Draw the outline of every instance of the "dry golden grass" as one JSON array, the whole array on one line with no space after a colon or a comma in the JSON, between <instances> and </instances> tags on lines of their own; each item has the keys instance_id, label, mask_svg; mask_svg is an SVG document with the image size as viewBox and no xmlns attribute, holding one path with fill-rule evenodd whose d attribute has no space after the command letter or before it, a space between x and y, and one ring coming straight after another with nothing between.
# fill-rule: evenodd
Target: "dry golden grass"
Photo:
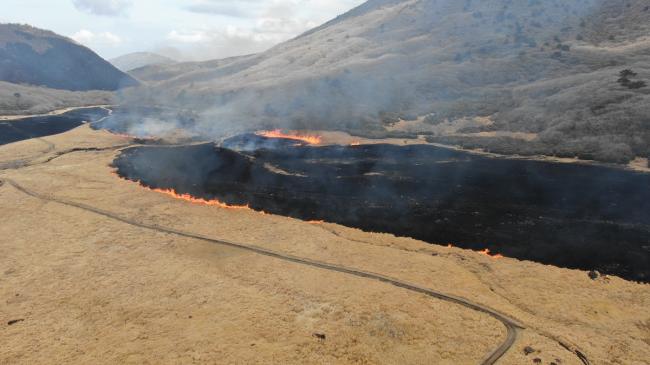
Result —
<instances>
[{"instance_id":1,"label":"dry golden grass","mask_svg":"<svg viewBox=\"0 0 650 365\"><path fill-rule=\"evenodd\" d=\"M0 187L0 284L0 364L56 363L131 363L172 364L176 363L265 364L291 363L346 364L475 364L503 341L506 329L490 316L388 285L132 226L72 207L34 199L7 185ZM44 155L38 141L27 141L0 147L0 165L21 156L35 165L0 171L0 178L10 178L38 193L97 207L137 221L253 245L298 256L383 274L481 303L520 320L527 328L500 364L532 364L535 357L547 364L558 359L564 364L581 364L576 357L558 344L558 339L585 352L594 364L644 364L649 357L650 287L613 278L589 279L585 273L510 259L495 260L476 253L382 234L373 234L330 224L311 224L283 217L193 205L140 188L113 175L109 165L116 151L72 152L45 164L47 156L76 147L122 145L126 139L81 127L65 134L46 138L57 147ZM525 357L523 348L531 345L537 352ZM314 332L327 334L324 341L313 336ZM8 320L26 319L8 327Z\"/></svg>"}]
</instances>

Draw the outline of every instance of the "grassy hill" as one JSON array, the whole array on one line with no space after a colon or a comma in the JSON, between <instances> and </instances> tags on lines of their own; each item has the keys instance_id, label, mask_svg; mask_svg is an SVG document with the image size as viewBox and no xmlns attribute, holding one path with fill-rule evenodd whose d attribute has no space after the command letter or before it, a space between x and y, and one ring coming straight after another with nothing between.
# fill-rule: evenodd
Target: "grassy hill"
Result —
<instances>
[{"instance_id":1,"label":"grassy hill","mask_svg":"<svg viewBox=\"0 0 650 365\"><path fill-rule=\"evenodd\" d=\"M175 61L170 58L150 52L137 52L128 54L109 60L113 65L124 72L128 72L142 67L160 65L168 65L176 63Z\"/></svg>"},{"instance_id":2,"label":"grassy hill","mask_svg":"<svg viewBox=\"0 0 650 365\"><path fill-rule=\"evenodd\" d=\"M66 90L60 90L38 87L14 84L0 81L0 115L12 115L35 114L46 113L54 110L72 107L98 105L106 105L114 103L114 96L112 92L100 91L74 92Z\"/></svg>"},{"instance_id":3,"label":"grassy hill","mask_svg":"<svg viewBox=\"0 0 650 365\"><path fill-rule=\"evenodd\" d=\"M232 73L240 71L249 66L246 60L255 58L255 55L241 56L203 62L181 62L167 65L159 64L149 65L134 69L129 71L129 74L141 81L152 82L158 82L168 80L191 73L203 71L218 70L224 74L224 71ZM228 71L230 64L236 66Z\"/></svg>"},{"instance_id":4,"label":"grassy hill","mask_svg":"<svg viewBox=\"0 0 650 365\"><path fill-rule=\"evenodd\" d=\"M0 24L0 81L27 84L74 91L103 90L111 91L139 84L132 77L120 71L86 47L80 45L69 39L50 32L25 25L9 24Z\"/></svg>"}]
</instances>

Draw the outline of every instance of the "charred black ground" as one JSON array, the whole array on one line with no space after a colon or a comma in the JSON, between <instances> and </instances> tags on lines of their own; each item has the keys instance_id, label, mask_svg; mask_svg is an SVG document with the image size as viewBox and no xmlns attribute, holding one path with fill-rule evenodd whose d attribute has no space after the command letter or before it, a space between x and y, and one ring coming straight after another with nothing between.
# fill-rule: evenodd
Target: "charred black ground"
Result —
<instances>
[{"instance_id":1,"label":"charred black ground","mask_svg":"<svg viewBox=\"0 0 650 365\"><path fill-rule=\"evenodd\" d=\"M75 128L85 123L100 119L108 114L108 111L102 108L91 108L72 111L58 116L50 116L30 117L22 119L9 121L0 121L0 145L2 145L29 139L48 136L62 133Z\"/></svg>"},{"instance_id":2,"label":"charred black ground","mask_svg":"<svg viewBox=\"0 0 650 365\"><path fill-rule=\"evenodd\" d=\"M120 175L154 188L172 188L179 192L205 198L216 198L230 204L249 204L254 209L307 220L323 220L370 231L387 232L442 244L452 243L457 246L477 250L488 248L506 256L569 268L595 270L633 280L650 282L650 175L602 167L489 158L428 146L403 147L384 145L309 147L290 141L277 141L246 134L227 141L220 148L210 144L179 147L137 147L125 151L114 161Z\"/></svg>"}]
</instances>

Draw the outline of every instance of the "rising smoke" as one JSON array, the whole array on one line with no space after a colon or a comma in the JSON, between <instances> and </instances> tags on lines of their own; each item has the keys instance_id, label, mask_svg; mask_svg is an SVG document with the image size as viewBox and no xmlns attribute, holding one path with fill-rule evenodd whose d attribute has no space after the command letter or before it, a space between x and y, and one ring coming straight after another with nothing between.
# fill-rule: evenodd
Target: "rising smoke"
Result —
<instances>
[{"instance_id":1,"label":"rising smoke","mask_svg":"<svg viewBox=\"0 0 650 365\"><path fill-rule=\"evenodd\" d=\"M591 20L598 12L604 0L515 2L502 0L481 1L423 0L419 1L372 1L317 29L259 55L246 57L214 67L198 64L168 75L168 79L126 92L123 96L124 103L140 106L153 105L193 111L197 116L194 131L210 138L220 138L233 132L271 126L296 129L340 129L370 133L384 131L384 127L397 119L427 115L431 122L471 116L487 116L510 110L535 100L544 94L553 94L557 87L583 87L597 78L615 77L618 67L632 61L626 57L593 59L594 54L585 52L596 40ZM550 80L536 94L523 101L513 91L517 86L534 84L540 80ZM555 84L554 80L578 72L592 75L588 80L575 80L570 86ZM549 127L535 122L536 129Z\"/></svg>"}]
</instances>

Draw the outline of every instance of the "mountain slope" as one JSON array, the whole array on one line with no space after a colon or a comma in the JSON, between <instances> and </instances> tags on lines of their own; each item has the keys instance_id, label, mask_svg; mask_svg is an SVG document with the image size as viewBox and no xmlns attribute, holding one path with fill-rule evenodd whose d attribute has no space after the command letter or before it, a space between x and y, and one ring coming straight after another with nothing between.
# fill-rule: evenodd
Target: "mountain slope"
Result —
<instances>
[{"instance_id":1,"label":"mountain slope","mask_svg":"<svg viewBox=\"0 0 650 365\"><path fill-rule=\"evenodd\" d=\"M343 129L365 134L405 133L400 120L421 118L408 128L408 133L428 133L435 140L492 148L508 147L508 152L556 154L619 162L650 154L650 122L647 118L650 92L642 83L650 79L650 10L644 0L581 0L569 2L557 0L517 2L506 0L372 0L336 19L266 52L233 64L195 69L130 94L128 100L180 106L204 112L204 122L198 129L216 134L263 125L300 128ZM529 140L490 138L500 133L526 133ZM619 82L619 72L631 68L636 75L626 83ZM461 129L455 126L459 120L470 120ZM473 123L478 116L483 122Z\"/></svg>"},{"instance_id":2,"label":"mountain slope","mask_svg":"<svg viewBox=\"0 0 650 365\"><path fill-rule=\"evenodd\" d=\"M150 52L137 52L128 54L109 60L109 62L122 71L127 72L147 66L168 65L176 63L175 61L170 58Z\"/></svg>"},{"instance_id":3,"label":"mountain slope","mask_svg":"<svg viewBox=\"0 0 650 365\"><path fill-rule=\"evenodd\" d=\"M0 24L0 80L9 82L43 86L51 88L75 91L102 90L112 91L125 87L138 85L137 81L120 71L87 48L76 43L71 40L53 33L28 26L11 24Z\"/></svg>"},{"instance_id":4,"label":"mountain slope","mask_svg":"<svg viewBox=\"0 0 650 365\"><path fill-rule=\"evenodd\" d=\"M169 80L189 73L205 70L209 70L222 69L229 65L236 65L238 71L248 67L247 63L242 61L256 57L254 55L241 56L203 62L181 62L164 65L150 65L131 70L129 74L137 78L138 80L150 82Z\"/></svg>"},{"instance_id":5,"label":"mountain slope","mask_svg":"<svg viewBox=\"0 0 650 365\"><path fill-rule=\"evenodd\" d=\"M13 115L25 115L45 113L64 108L100 105L109 105L114 103L114 97L113 93L106 91L91 91L77 92L14 84L0 81L0 116Z\"/></svg>"}]
</instances>

